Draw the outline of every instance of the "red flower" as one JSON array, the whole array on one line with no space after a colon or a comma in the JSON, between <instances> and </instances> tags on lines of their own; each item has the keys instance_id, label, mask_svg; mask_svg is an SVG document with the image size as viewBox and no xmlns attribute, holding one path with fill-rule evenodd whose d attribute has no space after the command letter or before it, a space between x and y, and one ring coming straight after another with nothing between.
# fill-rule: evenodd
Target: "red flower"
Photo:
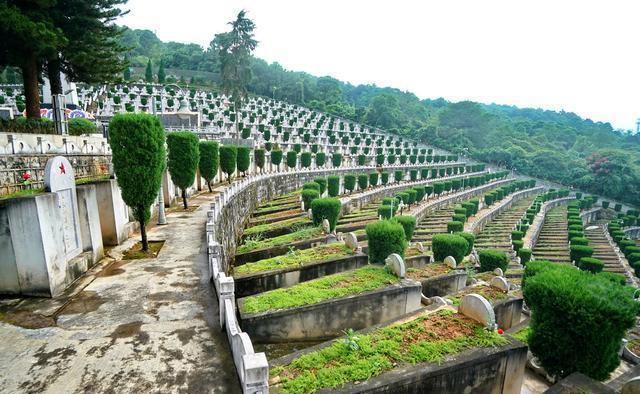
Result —
<instances>
[{"instance_id":1,"label":"red flower","mask_svg":"<svg viewBox=\"0 0 640 394\"><path fill-rule=\"evenodd\" d=\"M25 181L29 180L31 177L30 173L26 172L24 173L23 173L21 177Z\"/></svg>"},{"instance_id":2,"label":"red flower","mask_svg":"<svg viewBox=\"0 0 640 394\"><path fill-rule=\"evenodd\" d=\"M497 330L498 334L502 335L504 334L504 330L500 328Z\"/></svg>"}]
</instances>

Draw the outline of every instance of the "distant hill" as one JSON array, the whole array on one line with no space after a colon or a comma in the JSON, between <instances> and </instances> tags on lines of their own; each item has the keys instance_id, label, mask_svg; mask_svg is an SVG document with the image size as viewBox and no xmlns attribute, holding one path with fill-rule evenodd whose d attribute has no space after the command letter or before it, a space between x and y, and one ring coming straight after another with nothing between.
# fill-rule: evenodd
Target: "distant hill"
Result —
<instances>
[{"instance_id":1,"label":"distant hill","mask_svg":"<svg viewBox=\"0 0 640 394\"><path fill-rule=\"evenodd\" d=\"M412 93L393 88L370 85L353 85L327 76L317 77L307 73L287 70L277 63L270 64L255 57L252 65L253 79L249 89L252 93L288 101L420 139L431 144L460 153L466 153L477 159L514 168L519 172L559 182L640 206L640 136L614 129L610 124L584 119L574 113L470 102L451 103L442 98L421 100ZM197 45L161 41L150 30L128 30L123 36L123 43L133 48L128 55L133 66L144 67L150 57L154 65L154 73L161 59L173 75L194 78L193 82L215 88L219 84L218 57L214 50Z\"/></svg>"}]
</instances>

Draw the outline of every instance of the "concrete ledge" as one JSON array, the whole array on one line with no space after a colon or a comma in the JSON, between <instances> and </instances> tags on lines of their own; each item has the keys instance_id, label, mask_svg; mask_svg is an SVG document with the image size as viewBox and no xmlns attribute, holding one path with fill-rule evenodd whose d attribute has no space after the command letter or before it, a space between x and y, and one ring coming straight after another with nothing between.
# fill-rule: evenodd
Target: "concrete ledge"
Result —
<instances>
[{"instance_id":1,"label":"concrete ledge","mask_svg":"<svg viewBox=\"0 0 640 394\"><path fill-rule=\"evenodd\" d=\"M502 300L492 304L498 327L506 330L518 324L521 320L523 303L524 302L522 297L517 297L504 300Z\"/></svg>"},{"instance_id":2,"label":"concrete ledge","mask_svg":"<svg viewBox=\"0 0 640 394\"><path fill-rule=\"evenodd\" d=\"M329 275L362 267L368 264L368 256L363 254L357 254L337 259L318 262L302 266L294 266L282 269L261 272L253 274L234 276L236 297L244 297L263 292L280 288L289 287L299 283Z\"/></svg>"},{"instance_id":3,"label":"concrete ledge","mask_svg":"<svg viewBox=\"0 0 640 394\"><path fill-rule=\"evenodd\" d=\"M420 280L422 287L422 294L426 297L443 296L455 293L466 287L467 273L463 271L455 271L450 273Z\"/></svg>"},{"instance_id":4,"label":"concrete ledge","mask_svg":"<svg viewBox=\"0 0 640 394\"><path fill-rule=\"evenodd\" d=\"M307 249L319 245L326 244L327 238L325 236L303 240L283 245L275 246L267 248L258 249L248 252L236 254L233 259L233 266L236 267L244 264L282 255L288 252L290 247L293 247L298 250Z\"/></svg>"},{"instance_id":5,"label":"concrete ledge","mask_svg":"<svg viewBox=\"0 0 640 394\"><path fill-rule=\"evenodd\" d=\"M307 340L319 340L336 337L344 330L349 328L360 329L396 318L419 308L421 297L421 287L418 282L402 279L400 283L372 291L340 298L328 300L319 303L282 310L250 314L242 312L242 307L246 299L238 299L241 324L254 340L262 342L284 342L292 340L302 341Z\"/></svg>"}]
</instances>

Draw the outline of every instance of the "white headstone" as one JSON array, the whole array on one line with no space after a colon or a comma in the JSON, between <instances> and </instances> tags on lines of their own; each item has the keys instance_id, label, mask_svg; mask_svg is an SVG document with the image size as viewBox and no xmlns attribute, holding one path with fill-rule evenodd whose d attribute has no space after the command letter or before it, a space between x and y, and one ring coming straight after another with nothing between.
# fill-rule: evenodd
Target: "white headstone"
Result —
<instances>
[{"instance_id":1,"label":"white headstone","mask_svg":"<svg viewBox=\"0 0 640 394\"><path fill-rule=\"evenodd\" d=\"M500 290L504 292L508 292L510 288L509 284L505 278L501 276L496 276L492 278L489 285Z\"/></svg>"},{"instance_id":2,"label":"white headstone","mask_svg":"<svg viewBox=\"0 0 640 394\"><path fill-rule=\"evenodd\" d=\"M386 266L390 267L391 271L400 278L405 278L406 272L405 265L401 256L395 253L390 254L387 259L385 260Z\"/></svg>"},{"instance_id":3,"label":"white headstone","mask_svg":"<svg viewBox=\"0 0 640 394\"><path fill-rule=\"evenodd\" d=\"M444 260L444 264L451 268L455 269L457 266L457 264L455 258L452 256L447 256Z\"/></svg>"},{"instance_id":4,"label":"white headstone","mask_svg":"<svg viewBox=\"0 0 640 394\"><path fill-rule=\"evenodd\" d=\"M313 219L313 214L311 209L310 208L307 212L307 215L309 219Z\"/></svg>"},{"instance_id":5,"label":"white headstone","mask_svg":"<svg viewBox=\"0 0 640 394\"><path fill-rule=\"evenodd\" d=\"M66 258L70 259L80 254L81 248L79 218L74 171L69 161L64 156L56 156L48 160L45 169L44 185L46 190L56 194L57 198L58 207L62 221L63 234L62 235Z\"/></svg>"},{"instance_id":6,"label":"white headstone","mask_svg":"<svg viewBox=\"0 0 640 394\"><path fill-rule=\"evenodd\" d=\"M323 219L322 224L323 229L326 235L330 233L330 224L328 220L327 219Z\"/></svg>"},{"instance_id":7,"label":"white headstone","mask_svg":"<svg viewBox=\"0 0 640 394\"><path fill-rule=\"evenodd\" d=\"M483 297L477 294L468 294L462 298L458 311L468 317L479 322L480 323L491 329L495 328L495 315L493 309L488 301Z\"/></svg>"},{"instance_id":8,"label":"white headstone","mask_svg":"<svg viewBox=\"0 0 640 394\"><path fill-rule=\"evenodd\" d=\"M498 276L504 276L504 273L502 269L498 267L499 268L494 269L493 273Z\"/></svg>"},{"instance_id":9,"label":"white headstone","mask_svg":"<svg viewBox=\"0 0 640 394\"><path fill-rule=\"evenodd\" d=\"M350 232L344 235L344 241L347 247L348 247L355 252L358 248L358 242L357 237L354 232Z\"/></svg>"},{"instance_id":10,"label":"white headstone","mask_svg":"<svg viewBox=\"0 0 640 394\"><path fill-rule=\"evenodd\" d=\"M416 246L418 250L422 253L426 252L425 251L424 245L420 242L417 242Z\"/></svg>"}]
</instances>

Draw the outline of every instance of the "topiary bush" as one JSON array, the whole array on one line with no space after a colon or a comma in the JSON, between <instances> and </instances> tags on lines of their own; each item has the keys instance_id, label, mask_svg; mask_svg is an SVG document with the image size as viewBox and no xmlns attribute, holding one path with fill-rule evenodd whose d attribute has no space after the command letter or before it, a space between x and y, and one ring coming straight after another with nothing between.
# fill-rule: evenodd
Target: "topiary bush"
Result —
<instances>
[{"instance_id":1,"label":"topiary bush","mask_svg":"<svg viewBox=\"0 0 640 394\"><path fill-rule=\"evenodd\" d=\"M359 174L357 178L358 186L362 191L368 187L368 176L365 174Z\"/></svg>"},{"instance_id":2,"label":"topiary bush","mask_svg":"<svg viewBox=\"0 0 640 394\"><path fill-rule=\"evenodd\" d=\"M464 225L462 222L456 221L449 221L447 224L447 232L449 233L462 232L464 229Z\"/></svg>"},{"instance_id":3,"label":"topiary bush","mask_svg":"<svg viewBox=\"0 0 640 394\"><path fill-rule=\"evenodd\" d=\"M570 256L571 260L575 262L578 267L579 265L580 259L584 257L591 257L593 253L593 248L588 246L580 245L570 245Z\"/></svg>"},{"instance_id":4,"label":"topiary bush","mask_svg":"<svg viewBox=\"0 0 640 394\"><path fill-rule=\"evenodd\" d=\"M348 174L344 176L344 188L350 192L350 193L355 189L356 183L356 176L352 174Z\"/></svg>"},{"instance_id":5,"label":"topiary bush","mask_svg":"<svg viewBox=\"0 0 640 394\"><path fill-rule=\"evenodd\" d=\"M339 199L335 198L317 198L312 201L311 205L313 222L315 226L321 225L323 220L328 219L330 226L330 231L334 231L341 211L341 203Z\"/></svg>"},{"instance_id":6,"label":"topiary bush","mask_svg":"<svg viewBox=\"0 0 640 394\"><path fill-rule=\"evenodd\" d=\"M528 339L529 348L550 375L561 378L578 371L598 380L607 379L612 371L618 366L620 361L618 353L626 330L634 326L635 318L639 311L639 304L633 300L633 289L628 286L622 286L609 275L599 274L594 275L565 265L535 261L528 264L525 272L524 295L526 303L531 308L530 333Z\"/></svg>"},{"instance_id":7,"label":"topiary bush","mask_svg":"<svg viewBox=\"0 0 640 394\"><path fill-rule=\"evenodd\" d=\"M383 204L378 208L377 212L379 217L383 219L390 219L393 215L394 211L391 205L387 205Z\"/></svg>"},{"instance_id":8,"label":"topiary bush","mask_svg":"<svg viewBox=\"0 0 640 394\"><path fill-rule=\"evenodd\" d=\"M377 186L378 184L378 174L377 172L373 172L369 174L369 184L373 187Z\"/></svg>"},{"instance_id":9,"label":"topiary bush","mask_svg":"<svg viewBox=\"0 0 640 394\"><path fill-rule=\"evenodd\" d=\"M289 168L295 168L297 164L297 152L293 151L288 151L286 157L286 163Z\"/></svg>"},{"instance_id":10,"label":"topiary bush","mask_svg":"<svg viewBox=\"0 0 640 394\"><path fill-rule=\"evenodd\" d=\"M86 135L96 133L97 131L96 125L88 119L80 118L73 118L68 121L68 131L69 135L76 136Z\"/></svg>"},{"instance_id":11,"label":"topiary bush","mask_svg":"<svg viewBox=\"0 0 640 394\"><path fill-rule=\"evenodd\" d=\"M132 209L134 218L139 222L143 252L148 250L148 242L146 232L146 224L150 217L150 206L154 203L159 191L166 162L165 139L165 132L158 118L148 114L118 114L113 117L109 124L113 168L118 180L124 202Z\"/></svg>"},{"instance_id":12,"label":"topiary bush","mask_svg":"<svg viewBox=\"0 0 640 394\"><path fill-rule=\"evenodd\" d=\"M389 180L389 173L384 171L380 173L381 181L382 185L387 185Z\"/></svg>"},{"instance_id":13,"label":"topiary bush","mask_svg":"<svg viewBox=\"0 0 640 394\"><path fill-rule=\"evenodd\" d=\"M393 217L392 221L398 223L403 227L405 234L405 238L408 243L412 239L413 235L416 225L416 218L412 216L406 216L402 215Z\"/></svg>"},{"instance_id":14,"label":"topiary bush","mask_svg":"<svg viewBox=\"0 0 640 394\"><path fill-rule=\"evenodd\" d=\"M333 175L327 177L327 187L328 195L331 197L336 197L339 195L340 187L340 177L338 176Z\"/></svg>"},{"instance_id":15,"label":"topiary bush","mask_svg":"<svg viewBox=\"0 0 640 394\"><path fill-rule=\"evenodd\" d=\"M522 240L524 233L521 231L513 231L511 234L511 239L514 240Z\"/></svg>"},{"instance_id":16,"label":"topiary bush","mask_svg":"<svg viewBox=\"0 0 640 394\"><path fill-rule=\"evenodd\" d=\"M301 195L304 205L304 209L307 210L311 207L312 202L316 199L320 198L320 193L315 189L308 188L302 190Z\"/></svg>"},{"instance_id":17,"label":"topiary bush","mask_svg":"<svg viewBox=\"0 0 640 394\"><path fill-rule=\"evenodd\" d=\"M219 152L218 143L215 141L200 141L198 145L199 151L199 166L200 176L205 179L209 192L212 192L211 183L217 174L219 166Z\"/></svg>"},{"instance_id":18,"label":"topiary bush","mask_svg":"<svg viewBox=\"0 0 640 394\"><path fill-rule=\"evenodd\" d=\"M256 165L260 170L260 173L262 173L265 165L265 149L259 148L254 150L254 157Z\"/></svg>"},{"instance_id":19,"label":"topiary bush","mask_svg":"<svg viewBox=\"0 0 640 394\"><path fill-rule=\"evenodd\" d=\"M340 166L342 162L342 154L338 153L333 153L332 158L332 165L335 167L340 167Z\"/></svg>"},{"instance_id":20,"label":"topiary bush","mask_svg":"<svg viewBox=\"0 0 640 394\"><path fill-rule=\"evenodd\" d=\"M457 263L461 262L464 258L469 248L468 242L462 236L451 234L437 234L433 236L432 243L432 249L435 262L436 261L442 262L448 256L453 256Z\"/></svg>"},{"instance_id":21,"label":"topiary bush","mask_svg":"<svg viewBox=\"0 0 640 394\"><path fill-rule=\"evenodd\" d=\"M304 168L309 168L311 165L312 160L311 153L312 152L302 152L300 158L301 166Z\"/></svg>"},{"instance_id":22,"label":"topiary bush","mask_svg":"<svg viewBox=\"0 0 640 394\"><path fill-rule=\"evenodd\" d=\"M394 178L395 182L400 182L404 179L404 175L403 171L399 170L395 170L397 171L394 171Z\"/></svg>"},{"instance_id":23,"label":"topiary bush","mask_svg":"<svg viewBox=\"0 0 640 394\"><path fill-rule=\"evenodd\" d=\"M237 151L237 170L245 175L250 166L250 148L245 146L238 146Z\"/></svg>"},{"instance_id":24,"label":"topiary bush","mask_svg":"<svg viewBox=\"0 0 640 394\"><path fill-rule=\"evenodd\" d=\"M602 272L604 267L604 263L600 260L595 258L589 257L584 257L580 259L579 268L584 271L588 271L593 273L597 273Z\"/></svg>"},{"instance_id":25,"label":"topiary bush","mask_svg":"<svg viewBox=\"0 0 640 394\"><path fill-rule=\"evenodd\" d=\"M325 177L315 177L312 181L316 183L320 186L320 190L319 191L321 195L327 190L327 178Z\"/></svg>"},{"instance_id":26,"label":"topiary bush","mask_svg":"<svg viewBox=\"0 0 640 394\"><path fill-rule=\"evenodd\" d=\"M571 245L582 245L587 246L589 245L589 241L587 238L581 237L572 237L574 238L570 238L570 241Z\"/></svg>"},{"instance_id":27,"label":"topiary bush","mask_svg":"<svg viewBox=\"0 0 640 394\"><path fill-rule=\"evenodd\" d=\"M323 152L317 152L315 158L316 166L320 168L321 168L325 165L326 159L326 154Z\"/></svg>"},{"instance_id":28,"label":"topiary bush","mask_svg":"<svg viewBox=\"0 0 640 394\"><path fill-rule=\"evenodd\" d=\"M406 246L406 238L405 231L402 225L388 220L381 220L367 225L365 229L367 234L369 263L384 263L385 259L391 254L395 253L404 258L404 253Z\"/></svg>"},{"instance_id":29,"label":"topiary bush","mask_svg":"<svg viewBox=\"0 0 640 394\"><path fill-rule=\"evenodd\" d=\"M316 190L316 191L320 192L320 186L318 183L311 181L313 182L306 182L303 186L303 190L311 189L312 190Z\"/></svg>"},{"instance_id":30,"label":"topiary bush","mask_svg":"<svg viewBox=\"0 0 640 394\"><path fill-rule=\"evenodd\" d=\"M509 259L505 252L498 250L488 249L479 251L480 268L479 271L482 272L486 272L495 270L497 268L501 268L503 272L507 270Z\"/></svg>"},{"instance_id":31,"label":"topiary bush","mask_svg":"<svg viewBox=\"0 0 640 394\"><path fill-rule=\"evenodd\" d=\"M465 256L471 254L474 244L475 240L475 236L473 233L465 232L456 232L458 233L454 233L454 235L457 235L463 238L467 241L468 245L467 252L466 250Z\"/></svg>"},{"instance_id":32,"label":"topiary bush","mask_svg":"<svg viewBox=\"0 0 640 394\"><path fill-rule=\"evenodd\" d=\"M517 253L524 245L524 241L520 240L513 240L512 243L514 249Z\"/></svg>"},{"instance_id":33,"label":"topiary bush","mask_svg":"<svg viewBox=\"0 0 640 394\"><path fill-rule=\"evenodd\" d=\"M517 256L521 258L520 259L522 265L526 265L531 259L532 255L532 250L527 248L520 248L517 253Z\"/></svg>"},{"instance_id":34,"label":"topiary bush","mask_svg":"<svg viewBox=\"0 0 640 394\"><path fill-rule=\"evenodd\" d=\"M232 177L236 169L237 157L237 147L232 145L225 145L219 148L220 162L220 166L222 171L227 174L227 179L229 183L231 183Z\"/></svg>"},{"instance_id":35,"label":"topiary bush","mask_svg":"<svg viewBox=\"0 0 640 394\"><path fill-rule=\"evenodd\" d=\"M168 159L167 166L173 183L181 189L181 193L184 209L187 209L187 199L186 190L193 185L199 161L199 142L198 138L194 133L187 131L170 132L167 137Z\"/></svg>"}]
</instances>

